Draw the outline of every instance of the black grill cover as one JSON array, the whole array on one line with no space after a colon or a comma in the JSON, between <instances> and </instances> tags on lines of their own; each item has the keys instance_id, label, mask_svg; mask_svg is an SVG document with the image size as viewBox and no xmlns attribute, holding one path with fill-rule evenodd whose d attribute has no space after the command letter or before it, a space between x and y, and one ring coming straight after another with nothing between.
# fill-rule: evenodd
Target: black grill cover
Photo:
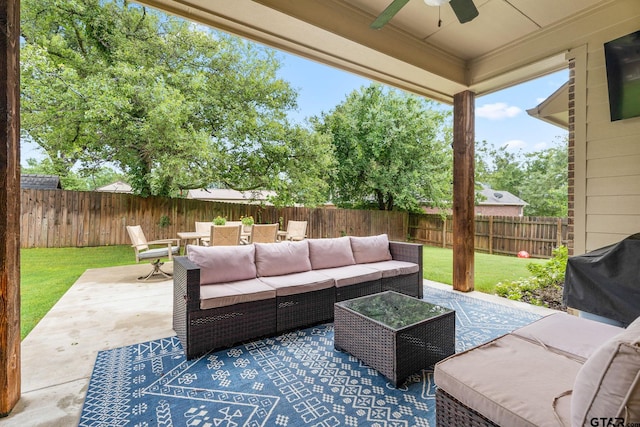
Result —
<instances>
[{"instance_id":1,"label":"black grill cover","mask_svg":"<svg viewBox=\"0 0 640 427\"><path fill-rule=\"evenodd\" d=\"M567 263L563 298L565 304L569 307L615 320L627 325L640 316L640 233L628 237L616 244L595 250L586 254L569 258Z\"/></svg>"}]
</instances>

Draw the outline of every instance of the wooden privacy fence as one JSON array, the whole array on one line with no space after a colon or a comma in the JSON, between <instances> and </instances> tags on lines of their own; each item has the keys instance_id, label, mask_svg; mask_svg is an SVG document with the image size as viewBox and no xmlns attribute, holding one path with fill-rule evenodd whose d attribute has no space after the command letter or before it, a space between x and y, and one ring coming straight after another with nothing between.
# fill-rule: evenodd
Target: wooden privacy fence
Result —
<instances>
[{"instance_id":1,"label":"wooden privacy fence","mask_svg":"<svg viewBox=\"0 0 640 427\"><path fill-rule=\"evenodd\" d=\"M552 256L552 250L558 246L567 244L568 228L568 219L551 217L513 217L491 216L475 216L475 250L493 254L516 255L519 251L525 250L533 257L548 258ZM408 233L411 240L433 246L438 246L451 248L453 243L452 222L451 216L443 219L440 215L426 214L410 214Z\"/></svg>"},{"instance_id":2,"label":"wooden privacy fence","mask_svg":"<svg viewBox=\"0 0 640 427\"><path fill-rule=\"evenodd\" d=\"M144 198L129 194L96 192L80 192L60 190L40 190L22 189L21 194L21 248L44 247L80 247L131 244L126 229L126 225L141 225L148 240L177 237L178 232L195 230L195 221L210 221L218 215L237 221L241 216L253 216L257 223L281 223L284 230L288 220L308 220L307 236L311 238L338 237L346 235L362 236L386 233L393 240L404 241L408 240L433 246L452 247L452 222L450 216L444 220L438 215L383 211L293 207L283 208L245 204L213 202L189 199L153 197ZM550 257L552 249L567 242L567 219L539 217L502 217L478 216L475 220L475 250L497 254L514 255L523 249L534 257Z\"/></svg>"},{"instance_id":3,"label":"wooden privacy fence","mask_svg":"<svg viewBox=\"0 0 640 427\"><path fill-rule=\"evenodd\" d=\"M96 192L80 192L60 190L40 190L22 189L21 194L21 248L80 247L131 244L126 229L126 225L141 225L148 240L177 237L177 233L183 231L195 231L195 221L210 221L218 215L237 221L242 216L252 215L257 223L275 223L281 221L285 229L288 220L308 220L307 236L311 238L338 237L345 235L363 236L387 233L391 239L403 241L407 240L408 214L403 212L290 207L280 209L268 206L201 201L191 199L151 197L144 198L129 194Z\"/></svg>"}]
</instances>

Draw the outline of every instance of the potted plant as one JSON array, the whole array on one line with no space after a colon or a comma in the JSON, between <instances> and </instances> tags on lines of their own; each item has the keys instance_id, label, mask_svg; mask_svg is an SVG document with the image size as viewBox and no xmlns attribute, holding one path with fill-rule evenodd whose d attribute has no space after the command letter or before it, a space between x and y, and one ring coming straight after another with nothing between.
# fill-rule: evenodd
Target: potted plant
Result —
<instances>
[{"instance_id":1,"label":"potted plant","mask_svg":"<svg viewBox=\"0 0 640 427\"><path fill-rule=\"evenodd\" d=\"M240 218L243 225L244 232L250 232L251 230L252 225L254 224L254 220L252 216L243 216Z\"/></svg>"},{"instance_id":2,"label":"potted plant","mask_svg":"<svg viewBox=\"0 0 640 427\"><path fill-rule=\"evenodd\" d=\"M226 223L226 218L219 216L215 217L212 221L214 225L225 225Z\"/></svg>"}]
</instances>

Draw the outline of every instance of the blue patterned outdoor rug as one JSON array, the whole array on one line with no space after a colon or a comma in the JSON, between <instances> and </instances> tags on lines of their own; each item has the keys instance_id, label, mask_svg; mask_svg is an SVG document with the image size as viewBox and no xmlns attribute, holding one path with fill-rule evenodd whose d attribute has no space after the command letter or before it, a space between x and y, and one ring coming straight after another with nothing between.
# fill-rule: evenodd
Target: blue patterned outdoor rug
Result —
<instances>
[{"instance_id":1,"label":"blue patterned outdoor rug","mask_svg":"<svg viewBox=\"0 0 640 427\"><path fill-rule=\"evenodd\" d=\"M223 427L248 426L317 426L382 427L391 426L418 427L435 426L435 390L432 371L424 370L416 373L402 386L397 389L380 374L346 353L335 351L333 347L333 323L256 341L187 361L177 336L99 352L89 385L79 426L132 426L139 427L164 426ZM456 350L460 351L484 342L536 320L538 315L431 288L425 288L425 301L456 309Z\"/></svg>"}]
</instances>

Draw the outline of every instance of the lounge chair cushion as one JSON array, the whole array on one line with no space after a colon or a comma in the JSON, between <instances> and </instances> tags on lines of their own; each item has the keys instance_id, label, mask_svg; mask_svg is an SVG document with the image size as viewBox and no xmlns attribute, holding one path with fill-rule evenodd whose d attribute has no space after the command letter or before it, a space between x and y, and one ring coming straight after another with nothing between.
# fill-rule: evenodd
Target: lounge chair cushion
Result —
<instances>
[{"instance_id":1,"label":"lounge chair cushion","mask_svg":"<svg viewBox=\"0 0 640 427\"><path fill-rule=\"evenodd\" d=\"M309 249L306 239L305 241L293 242L288 241L277 243L255 243L255 258L257 273L258 277L266 277L283 275L302 272L311 270L311 264L309 258Z\"/></svg>"},{"instance_id":2,"label":"lounge chair cushion","mask_svg":"<svg viewBox=\"0 0 640 427\"><path fill-rule=\"evenodd\" d=\"M253 245L235 246L217 246L205 247L193 245L189 245L187 248L188 259L200 267L200 285L223 283L252 279L256 279L256 265L254 261L255 249Z\"/></svg>"},{"instance_id":3,"label":"lounge chair cushion","mask_svg":"<svg viewBox=\"0 0 640 427\"><path fill-rule=\"evenodd\" d=\"M623 329L619 327L585 319L565 313L556 313L544 317L528 325L513 331L512 333L521 337L542 345L565 356L574 358L583 363L590 357L592 353L608 340L620 333Z\"/></svg>"},{"instance_id":4,"label":"lounge chair cushion","mask_svg":"<svg viewBox=\"0 0 640 427\"><path fill-rule=\"evenodd\" d=\"M276 297L276 291L272 288L259 281L256 277L248 280L238 281L232 283L205 285L200 287L200 308L204 310L208 309L224 307L242 303L271 299Z\"/></svg>"},{"instance_id":5,"label":"lounge chair cushion","mask_svg":"<svg viewBox=\"0 0 640 427\"><path fill-rule=\"evenodd\" d=\"M275 289L276 296L286 296L293 295L331 288L334 286L334 280L326 276L315 271L307 271L305 272L295 273L287 275L263 277L258 278L265 284Z\"/></svg>"},{"instance_id":6,"label":"lounge chair cushion","mask_svg":"<svg viewBox=\"0 0 640 427\"><path fill-rule=\"evenodd\" d=\"M323 239L307 239L309 247L309 254L311 265L314 270L327 268L338 267L355 264L355 260L352 251L349 236L344 237Z\"/></svg>"},{"instance_id":7,"label":"lounge chair cushion","mask_svg":"<svg viewBox=\"0 0 640 427\"><path fill-rule=\"evenodd\" d=\"M351 246L354 258L357 264L392 260L392 257L389 248L389 242L387 234L380 234L382 235L363 237L357 237L351 236L350 239Z\"/></svg>"},{"instance_id":8,"label":"lounge chair cushion","mask_svg":"<svg viewBox=\"0 0 640 427\"><path fill-rule=\"evenodd\" d=\"M569 425L571 396L568 394L572 388L574 379L581 366L581 362L561 356L529 341L512 334L508 334L482 345L450 357L436 364L434 380L438 387L445 391L466 406L473 409L499 425L529 427ZM565 423L560 425L557 416Z\"/></svg>"},{"instance_id":9,"label":"lounge chair cushion","mask_svg":"<svg viewBox=\"0 0 640 427\"><path fill-rule=\"evenodd\" d=\"M419 271L419 265L414 263L394 260L385 261L361 264L361 266L379 271L381 272L383 278L387 278L410 274L415 273Z\"/></svg>"},{"instance_id":10,"label":"lounge chair cushion","mask_svg":"<svg viewBox=\"0 0 640 427\"><path fill-rule=\"evenodd\" d=\"M587 425L591 419L598 418L625 417L625 425L630 424L640 423L640 317L628 326L625 330L606 342L595 351L583 365L575 380L572 399L572 417L573 425Z\"/></svg>"}]
</instances>

